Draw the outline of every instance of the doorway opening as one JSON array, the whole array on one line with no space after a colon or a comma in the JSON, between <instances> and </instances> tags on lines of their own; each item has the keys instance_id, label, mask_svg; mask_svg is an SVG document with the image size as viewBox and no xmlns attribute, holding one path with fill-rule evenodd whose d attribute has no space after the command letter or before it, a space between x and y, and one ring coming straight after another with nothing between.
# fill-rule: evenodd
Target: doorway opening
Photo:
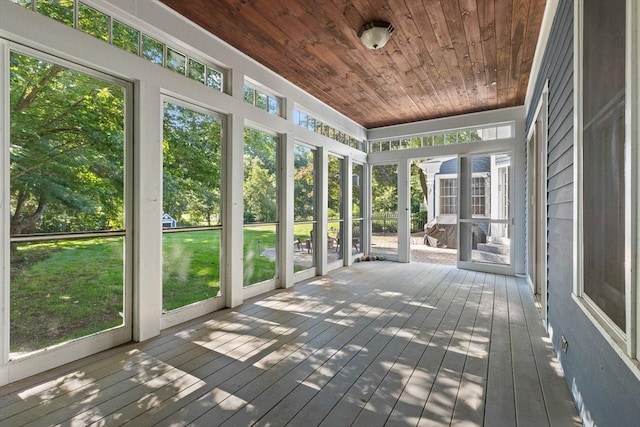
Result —
<instances>
[{"instance_id":1,"label":"doorway opening","mask_svg":"<svg viewBox=\"0 0 640 427\"><path fill-rule=\"evenodd\" d=\"M416 262L447 265L456 265L457 261L457 156L440 156L412 160L410 166L410 180L411 188L410 193L411 219L410 252L411 262Z\"/></svg>"},{"instance_id":2,"label":"doorway opening","mask_svg":"<svg viewBox=\"0 0 640 427\"><path fill-rule=\"evenodd\" d=\"M511 156L508 152L470 156L442 156L412 160L411 165L411 228L410 249L411 261L462 266L471 269L495 266L502 268L511 268L510 207L511 191L510 184Z\"/></svg>"}]
</instances>

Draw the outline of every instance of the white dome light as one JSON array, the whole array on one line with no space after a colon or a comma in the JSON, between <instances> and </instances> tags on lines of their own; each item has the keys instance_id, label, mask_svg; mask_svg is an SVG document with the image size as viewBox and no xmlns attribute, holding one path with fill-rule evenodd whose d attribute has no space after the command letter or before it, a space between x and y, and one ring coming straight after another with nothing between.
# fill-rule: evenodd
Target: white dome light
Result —
<instances>
[{"instance_id":1,"label":"white dome light","mask_svg":"<svg viewBox=\"0 0 640 427\"><path fill-rule=\"evenodd\" d=\"M387 22L381 21L374 21L364 25L358 34L359 38L366 47L373 50L381 48L388 42L394 30L393 25Z\"/></svg>"}]
</instances>

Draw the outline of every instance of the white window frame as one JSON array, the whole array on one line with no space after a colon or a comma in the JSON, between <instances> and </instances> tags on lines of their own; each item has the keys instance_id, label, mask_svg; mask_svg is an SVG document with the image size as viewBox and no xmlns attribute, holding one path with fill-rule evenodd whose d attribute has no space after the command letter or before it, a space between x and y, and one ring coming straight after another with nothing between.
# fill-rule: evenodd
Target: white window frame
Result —
<instances>
[{"instance_id":1,"label":"white window frame","mask_svg":"<svg viewBox=\"0 0 640 427\"><path fill-rule=\"evenodd\" d=\"M244 98L244 87L248 87L252 89L254 93L254 98L252 103L245 100L248 103L263 111L267 112L266 113L276 117L284 117L283 98L280 96L275 94L271 91L260 84L246 77L243 86L243 100ZM267 107L265 110L257 105L257 95L260 94L267 96ZM269 105L269 100L275 100L277 109L275 113L270 112Z\"/></svg>"},{"instance_id":2,"label":"white window frame","mask_svg":"<svg viewBox=\"0 0 640 427\"><path fill-rule=\"evenodd\" d=\"M445 216L443 215L457 216L459 207L457 204L458 202L458 193L459 189L458 178L458 174L436 174L435 179L435 206L434 211L437 212L436 216ZM456 181L456 194L452 196L456 202L456 212L444 214L440 212L442 207L440 196L441 196L441 182L446 179L452 179ZM490 210L491 190L488 180L488 175L484 172L477 172L472 174L472 179L483 179L485 191L484 196L484 214L473 215L474 218L488 218L487 214Z\"/></svg>"},{"instance_id":3,"label":"white window frame","mask_svg":"<svg viewBox=\"0 0 640 427\"><path fill-rule=\"evenodd\" d=\"M583 153L583 73L582 64L583 60L584 0L575 3L574 15L574 189L573 235L574 239L574 279L572 296L582 310L636 376L640 379L640 364L638 360L638 344L640 340L640 317L637 312L640 305L640 292L638 292L637 270L640 266L639 254L640 240L636 239L639 209L638 208L640 183L637 168L640 164L640 150L636 148L640 129L638 91L640 71L637 59L640 55L639 36L640 5L634 0L626 0L625 105L625 253L625 307L626 325L625 330L620 329L584 292L584 273L583 194L584 188L582 179L584 168L582 163Z\"/></svg>"},{"instance_id":4,"label":"white window frame","mask_svg":"<svg viewBox=\"0 0 640 427\"><path fill-rule=\"evenodd\" d=\"M10 350L10 270L10 258L9 243L11 239L9 229L10 209L10 172L8 167L0 174L0 205L8 208L0 214L0 236L2 240L0 247L0 267L2 279L0 285L0 324L0 385L15 381L96 353L110 349L119 343L126 343L135 337L131 325L135 318L134 295L135 280L133 271L135 214L134 209L134 136L132 114L134 91L132 83L107 71L91 68L63 57L58 57L0 37L0 92L3 96L0 105L0 141L10 141L10 53L14 52L54 64L60 65L70 70L121 86L125 92L124 112L125 116L124 167L124 203L125 221L122 235L125 240L123 272L124 280L122 289L124 302L123 324L114 328L106 329L74 339L69 339L57 345L51 345L23 354L13 355ZM0 161L8 166L10 158L10 143L5 143L0 149ZM104 234L118 236L121 231ZM63 233L71 235L75 233Z\"/></svg>"},{"instance_id":5,"label":"white window frame","mask_svg":"<svg viewBox=\"0 0 640 427\"><path fill-rule=\"evenodd\" d=\"M443 175L436 175L435 196L435 208L436 216L441 216L445 215L456 216L458 209L458 174L445 174ZM456 184L456 192L454 195L450 195L450 197L454 202L456 206L456 211L452 213L442 213L441 192L441 186L443 180L454 180Z\"/></svg>"},{"instance_id":6,"label":"white window frame","mask_svg":"<svg viewBox=\"0 0 640 427\"><path fill-rule=\"evenodd\" d=\"M489 185L489 191L487 191L487 187L488 175L478 175L478 176L474 174L472 177L472 185L471 187L473 190L475 181L481 183L481 186L484 190L482 195L471 194L471 212L474 217L486 217L487 215L488 208L490 205L490 199L491 189ZM482 207L483 212L481 214L477 214L473 213L476 207ZM474 204L474 199L481 200L483 203Z\"/></svg>"},{"instance_id":7,"label":"white window frame","mask_svg":"<svg viewBox=\"0 0 640 427\"><path fill-rule=\"evenodd\" d=\"M224 250L228 232L224 214L227 200L225 177L227 176L226 167L227 144L225 142L225 135L227 131L227 117L212 108L182 97L162 93L161 98L162 103L170 103L190 110L197 113L214 117L220 120L221 130L221 142L220 183L221 219L219 225L203 227L208 230L220 232L220 250ZM231 290L226 279L226 266L222 255L219 264L219 278L220 286L218 295L197 301L162 313L160 320L162 329L166 329L195 318L224 308L227 295ZM163 230L161 245L164 244L164 232ZM160 127L164 128L164 118ZM165 291L161 285L161 292ZM164 163L162 169L164 170Z\"/></svg>"}]
</instances>

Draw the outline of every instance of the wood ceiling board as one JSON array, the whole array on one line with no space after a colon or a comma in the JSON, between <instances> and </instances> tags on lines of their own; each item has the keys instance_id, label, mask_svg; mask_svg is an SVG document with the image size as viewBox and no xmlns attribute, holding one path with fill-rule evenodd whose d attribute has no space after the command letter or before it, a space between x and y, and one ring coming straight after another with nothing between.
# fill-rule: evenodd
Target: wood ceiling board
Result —
<instances>
[{"instance_id":1,"label":"wood ceiling board","mask_svg":"<svg viewBox=\"0 0 640 427\"><path fill-rule=\"evenodd\" d=\"M434 89L438 97L440 113L440 115L446 115L452 110L455 103L455 98L452 98L444 77L448 72L447 66L439 48L435 34L432 30L429 16L421 1L413 0L407 0L406 3L410 18L415 24L419 32L415 39L414 50L415 55L425 59L416 65L416 69L423 67L427 74L427 80Z\"/></svg>"},{"instance_id":2,"label":"wood ceiling board","mask_svg":"<svg viewBox=\"0 0 640 427\"><path fill-rule=\"evenodd\" d=\"M511 36L512 0L496 0L495 16L496 36L497 62L497 105L503 105L507 102L511 76L510 72L511 60Z\"/></svg>"},{"instance_id":3,"label":"wood ceiling board","mask_svg":"<svg viewBox=\"0 0 640 427\"><path fill-rule=\"evenodd\" d=\"M189 0L160 0L165 4L348 117L367 128L398 124L518 105L523 103L546 0L351 0ZM394 34L385 47L371 52L360 43L357 34L362 25L373 20L387 20L395 26Z\"/></svg>"},{"instance_id":4,"label":"wood ceiling board","mask_svg":"<svg viewBox=\"0 0 640 427\"><path fill-rule=\"evenodd\" d=\"M529 15L529 5L527 0L513 0L511 35L511 49L510 76L510 82L509 91L507 97L510 99L517 98L520 87L520 81L519 77L523 71L528 72L522 69L524 57L526 34L527 29L526 25Z\"/></svg>"},{"instance_id":5,"label":"wood ceiling board","mask_svg":"<svg viewBox=\"0 0 640 427\"><path fill-rule=\"evenodd\" d=\"M399 69L404 75L406 82L405 92L409 99L413 100L424 114L431 114L435 111L439 114L447 114L444 105L445 101L441 95L446 91L433 67L433 60L430 54L425 50L426 46L422 40L422 36L415 19L411 13L411 8L408 4L406 10L392 9L393 15L391 19L398 27L395 31L401 31L404 36L397 41L398 47L392 54Z\"/></svg>"},{"instance_id":6,"label":"wood ceiling board","mask_svg":"<svg viewBox=\"0 0 640 427\"><path fill-rule=\"evenodd\" d=\"M478 3L479 19L483 52L483 56L485 60L485 74L487 93L487 104L497 104L497 52L495 22L495 4L492 0Z\"/></svg>"},{"instance_id":7,"label":"wood ceiling board","mask_svg":"<svg viewBox=\"0 0 640 427\"><path fill-rule=\"evenodd\" d=\"M536 46L527 43L524 47L524 52L522 58L522 62L520 70L521 73L527 73L527 81L531 76L530 74L535 54ZM541 28L542 25L543 15L538 14L533 10L533 6L530 5L528 20L529 24L527 27L527 31L531 31L531 28ZM522 99L526 98L527 86L521 84L518 91L517 98ZM532 36L527 34L527 40Z\"/></svg>"},{"instance_id":8,"label":"wood ceiling board","mask_svg":"<svg viewBox=\"0 0 640 427\"><path fill-rule=\"evenodd\" d=\"M479 16L477 8L477 4L475 0L459 0L460 9L463 19L464 30L468 49L469 60L471 64L471 68L473 75L473 82L477 98L478 105L484 105L487 101L488 94L487 93L484 59Z\"/></svg>"},{"instance_id":9,"label":"wood ceiling board","mask_svg":"<svg viewBox=\"0 0 640 427\"><path fill-rule=\"evenodd\" d=\"M443 7L444 16L447 22L453 49L452 53L455 54L456 62L456 68L462 80L462 85L458 90L463 97L466 94L467 103L474 108L480 107L478 100L477 92L474 85L475 80L468 52L469 48L462 19L464 19L457 1L445 1L440 3Z\"/></svg>"}]
</instances>

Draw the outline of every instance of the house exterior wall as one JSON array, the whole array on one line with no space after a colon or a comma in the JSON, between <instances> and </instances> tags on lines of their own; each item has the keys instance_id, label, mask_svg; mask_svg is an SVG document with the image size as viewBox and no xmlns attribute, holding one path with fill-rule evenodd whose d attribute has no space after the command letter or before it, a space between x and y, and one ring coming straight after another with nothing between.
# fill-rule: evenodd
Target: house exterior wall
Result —
<instances>
[{"instance_id":1,"label":"house exterior wall","mask_svg":"<svg viewBox=\"0 0 640 427\"><path fill-rule=\"evenodd\" d=\"M475 156L472 163L473 173L490 172L491 170L491 158L488 156ZM443 162L439 171L440 174L457 174L457 159L453 159Z\"/></svg>"},{"instance_id":2,"label":"house exterior wall","mask_svg":"<svg viewBox=\"0 0 640 427\"><path fill-rule=\"evenodd\" d=\"M547 178L548 193L547 214L548 228L547 232L548 310L548 331L564 371L566 380L585 425L598 425L635 426L640 425L640 380L618 353L578 305L572 295L574 276L574 240L573 236L574 220L574 88L573 64L574 54L574 1L560 0L539 71L535 77L535 90L529 107L534 107L538 104L545 82L549 82ZM535 108L528 108L527 129L534 119ZM561 350L560 342L564 335L568 343L566 352Z\"/></svg>"}]
</instances>

